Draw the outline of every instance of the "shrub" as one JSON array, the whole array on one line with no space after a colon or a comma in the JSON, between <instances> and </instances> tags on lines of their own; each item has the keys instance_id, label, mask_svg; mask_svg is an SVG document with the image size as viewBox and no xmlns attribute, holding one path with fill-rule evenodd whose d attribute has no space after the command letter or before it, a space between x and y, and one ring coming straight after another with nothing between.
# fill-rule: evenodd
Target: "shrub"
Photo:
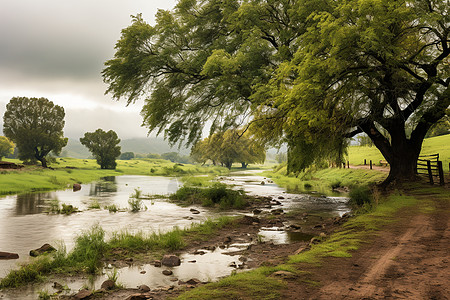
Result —
<instances>
[{"instance_id":1,"label":"shrub","mask_svg":"<svg viewBox=\"0 0 450 300\"><path fill-rule=\"evenodd\" d=\"M350 199L349 203L360 207L366 204L370 204L372 201L372 194L370 189L366 186L357 186L359 187L355 187L350 191L349 195Z\"/></svg>"}]
</instances>

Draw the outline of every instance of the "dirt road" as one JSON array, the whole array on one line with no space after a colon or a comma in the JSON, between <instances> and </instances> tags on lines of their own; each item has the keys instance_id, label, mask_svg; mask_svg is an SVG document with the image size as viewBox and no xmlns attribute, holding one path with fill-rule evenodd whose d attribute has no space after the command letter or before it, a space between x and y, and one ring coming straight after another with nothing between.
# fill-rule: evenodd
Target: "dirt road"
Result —
<instances>
[{"instance_id":1,"label":"dirt road","mask_svg":"<svg viewBox=\"0 0 450 300\"><path fill-rule=\"evenodd\" d=\"M427 211L414 212L409 209L402 210L397 217L398 221L387 226L380 231L375 238L354 253L352 258L330 258L325 260L321 267L312 267L304 266L305 270L311 273L311 281L318 282L318 286L300 284L291 282L284 296L289 299L450 299L450 233L449 229L450 201L441 199L433 202L433 207ZM421 198L425 200L428 196L422 194Z\"/></svg>"}]
</instances>

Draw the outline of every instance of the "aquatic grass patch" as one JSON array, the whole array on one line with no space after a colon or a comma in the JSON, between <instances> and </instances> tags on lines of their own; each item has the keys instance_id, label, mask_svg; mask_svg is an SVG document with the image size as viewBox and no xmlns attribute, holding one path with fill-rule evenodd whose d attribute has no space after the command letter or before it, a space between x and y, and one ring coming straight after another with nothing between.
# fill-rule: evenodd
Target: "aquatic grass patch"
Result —
<instances>
[{"instance_id":1,"label":"aquatic grass patch","mask_svg":"<svg viewBox=\"0 0 450 300\"><path fill-rule=\"evenodd\" d=\"M241 209L247 206L248 202L243 191L241 190L234 190L230 188L225 184L221 183L215 183L208 187L203 188L188 186L184 186L179 189L173 194L168 197L179 204L189 206L187 205L198 204L207 207L217 207L221 209L228 209L232 208L237 209Z\"/></svg>"}]
</instances>

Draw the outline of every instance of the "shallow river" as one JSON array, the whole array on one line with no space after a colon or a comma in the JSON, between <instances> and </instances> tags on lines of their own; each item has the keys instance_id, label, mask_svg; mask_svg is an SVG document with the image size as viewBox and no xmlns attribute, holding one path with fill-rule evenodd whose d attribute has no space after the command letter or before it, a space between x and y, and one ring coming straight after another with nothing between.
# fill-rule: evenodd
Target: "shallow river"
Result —
<instances>
[{"instance_id":1,"label":"shallow river","mask_svg":"<svg viewBox=\"0 0 450 300\"><path fill-rule=\"evenodd\" d=\"M38 248L46 243L55 244L62 240L70 251L76 235L98 223L108 233L121 230L152 232L157 231L170 231L175 225L184 228L194 222L200 222L208 218L213 218L223 214L205 208L195 207L201 214L193 215L189 208L184 208L163 200L144 200L147 210L134 213L123 211L111 213L103 207L114 204L121 209L128 209L128 199L135 189L139 188L143 194L158 195L165 195L175 192L180 185L177 178L141 176L122 176L107 178L103 181L83 185L80 191L74 192L70 190L9 196L0 198L0 251L19 253L19 260L0 260L0 279L10 270L17 267L17 263L26 262L29 258L29 250ZM135 287L141 284L148 284L151 288L167 286L173 284L170 280L175 277L185 281L194 277L204 281L213 280L230 274L234 269L229 264L238 261L238 257L223 254L224 252L237 250L243 245L233 245L230 249L217 249L213 251L205 251L206 255L183 254L181 266L173 268L174 275L170 278L161 274L161 269L148 265L119 269L119 280L125 287ZM238 174L221 179L222 181L255 195L269 196L280 201L285 212L293 209L313 213L320 213L329 216L339 216L348 211L345 197L323 197L289 194L269 180L251 172ZM16 292L4 291L0 293L0 299L36 299L38 291L45 290L53 292L50 284L37 284L20 289L20 298ZM259 232L264 239L277 243L288 243L293 236L282 230L268 228ZM70 215L47 214L51 205L56 199L61 204L70 204L78 208L80 212ZM61 282L68 285L74 291L87 284L97 288L107 276L99 276L91 282L76 280ZM93 203L98 203L102 209L90 209ZM240 212L229 212L226 214L235 215ZM197 263L186 263L195 259ZM105 268L104 273L111 272Z\"/></svg>"}]
</instances>

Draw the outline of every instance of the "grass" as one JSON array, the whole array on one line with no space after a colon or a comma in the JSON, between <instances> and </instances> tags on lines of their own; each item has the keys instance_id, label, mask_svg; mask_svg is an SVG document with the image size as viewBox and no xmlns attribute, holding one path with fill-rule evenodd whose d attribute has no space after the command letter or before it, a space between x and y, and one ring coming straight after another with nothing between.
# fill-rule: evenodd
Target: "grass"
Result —
<instances>
[{"instance_id":1,"label":"grass","mask_svg":"<svg viewBox=\"0 0 450 300\"><path fill-rule=\"evenodd\" d=\"M174 194L170 195L170 199L182 205L186 205L199 204L206 207L217 207L221 209L228 209L232 208L237 209L241 209L247 206L248 202L245 197L243 191L237 191L232 189L221 183L215 183L208 187L203 188L188 186L184 186L179 189Z\"/></svg>"},{"instance_id":2,"label":"grass","mask_svg":"<svg viewBox=\"0 0 450 300\"><path fill-rule=\"evenodd\" d=\"M428 138L424 140L422 147L421 155L425 155L438 153L440 154L440 158L443 162L444 169L448 168L450 161L450 147L447 146L450 144L450 134L446 135ZM362 165L364 162L365 158L368 164L371 159L377 166L379 161L384 159L380 152L375 146L371 147L365 146L352 146L348 148L348 159L352 165Z\"/></svg>"},{"instance_id":3,"label":"grass","mask_svg":"<svg viewBox=\"0 0 450 300\"><path fill-rule=\"evenodd\" d=\"M162 252L180 250L192 240L206 239L225 226L231 226L237 219L230 217L222 217L216 220L208 220L204 223L191 225L191 227L184 229L175 228L171 232L145 234L141 232L135 234L125 231L113 233L111 240L105 241L105 232L99 225L95 225L88 230L83 232L76 237L74 249L69 253L67 253L64 245L60 245L59 249L55 252L50 254L40 256L16 270L10 271L0 282L0 288L5 288L18 287L31 282L40 281L50 274L67 274L84 273L93 274L97 273L102 265L102 259L107 258L115 258L122 253L126 255L140 253L145 253L151 250L154 255L162 256Z\"/></svg>"},{"instance_id":4,"label":"grass","mask_svg":"<svg viewBox=\"0 0 450 300\"><path fill-rule=\"evenodd\" d=\"M264 176L269 177L277 184L285 188L288 192L301 193L309 193L313 191L319 192L325 194L333 194L332 189L340 186L355 187L362 185L366 185L384 180L388 173L379 172L374 170L358 169L346 169L332 168L316 170L310 169L297 175L299 176L291 175L287 176L285 166L281 166L278 170L270 172L269 171L263 172Z\"/></svg>"},{"instance_id":5,"label":"grass","mask_svg":"<svg viewBox=\"0 0 450 300\"><path fill-rule=\"evenodd\" d=\"M95 160L91 159L59 158L50 166L54 169L45 169L35 166L26 166L22 169L18 170L4 170L0 172L0 195L4 195L28 192L53 190L71 188L74 183L85 183L94 181L107 176L134 175L171 176L193 176L197 174L207 174L212 176L229 173L228 169L220 167L205 167L187 164L183 165L175 164L169 161L160 159L148 159L118 160L116 170L103 170L97 165ZM19 164L22 163L16 159L4 159Z\"/></svg>"}]
</instances>

